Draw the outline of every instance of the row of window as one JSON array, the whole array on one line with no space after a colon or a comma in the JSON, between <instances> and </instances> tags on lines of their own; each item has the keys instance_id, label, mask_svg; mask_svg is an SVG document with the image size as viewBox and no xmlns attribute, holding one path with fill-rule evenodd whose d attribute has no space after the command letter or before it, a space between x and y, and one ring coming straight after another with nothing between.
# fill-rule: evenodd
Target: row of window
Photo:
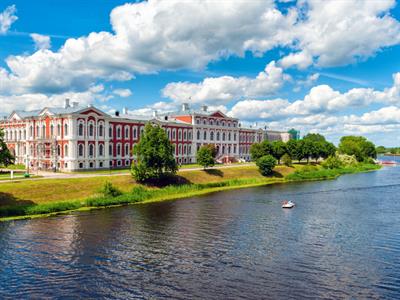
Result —
<instances>
[{"instance_id":1,"label":"row of window","mask_svg":"<svg viewBox=\"0 0 400 300\"><path fill-rule=\"evenodd\" d=\"M231 134L231 132L230 131L227 135L224 131L221 135L217 130L216 135L212 130L208 135L208 133L205 129L202 134L203 140L207 140L209 136L210 141L214 141L214 137L216 141L221 141L219 140L226 141L232 141L232 137L233 137L233 141L236 141L237 137L236 133ZM201 132L199 129L197 132L197 140L200 140L201 138Z\"/></svg>"},{"instance_id":2,"label":"row of window","mask_svg":"<svg viewBox=\"0 0 400 300\"><path fill-rule=\"evenodd\" d=\"M209 125L213 126L213 125L225 127L225 126L230 127L236 127L237 125L237 123L236 122L224 121L209 119L211 120L206 119L202 119L198 118L196 120L196 124L198 125L202 124L203 125Z\"/></svg>"}]
</instances>

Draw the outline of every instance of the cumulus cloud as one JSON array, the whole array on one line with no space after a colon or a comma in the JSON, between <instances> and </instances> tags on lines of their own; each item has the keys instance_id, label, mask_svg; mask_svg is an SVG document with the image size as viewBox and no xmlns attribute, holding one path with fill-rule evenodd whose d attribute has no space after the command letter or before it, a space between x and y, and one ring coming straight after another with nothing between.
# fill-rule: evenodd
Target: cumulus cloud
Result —
<instances>
[{"instance_id":1,"label":"cumulus cloud","mask_svg":"<svg viewBox=\"0 0 400 300\"><path fill-rule=\"evenodd\" d=\"M113 93L119 96L124 98L128 97L132 95L132 91L129 89L115 89L114 88Z\"/></svg>"},{"instance_id":2,"label":"cumulus cloud","mask_svg":"<svg viewBox=\"0 0 400 300\"><path fill-rule=\"evenodd\" d=\"M51 46L51 41L49 36L39 34L35 33L29 34L34 42L36 51L37 50L46 49L49 49Z\"/></svg>"},{"instance_id":3,"label":"cumulus cloud","mask_svg":"<svg viewBox=\"0 0 400 300\"><path fill-rule=\"evenodd\" d=\"M176 102L207 103L226 103L242 97L258 97L271 95L281 88L286 80L288 80L288 75L284 74L282 68L276 66L275 62L273 61L266 65L265 69L254 78L225 76L220 77L206 78L201 83L179 82L169 83L162 91L163 96L171 99Z\"/></svg>"},{"instance_id":4,"label":"cumulus cloud","mask_svg":"<svg viewBox=\"0 0 400 300\"><path fill-rule=\"evenodd\" d=\"M7 33L11 26L18 18L16 15L16 6L14 5L10 5L12 6L8 6L1 14L0 12L0 34L4 34Z\"/></svg>"}]
</instances>

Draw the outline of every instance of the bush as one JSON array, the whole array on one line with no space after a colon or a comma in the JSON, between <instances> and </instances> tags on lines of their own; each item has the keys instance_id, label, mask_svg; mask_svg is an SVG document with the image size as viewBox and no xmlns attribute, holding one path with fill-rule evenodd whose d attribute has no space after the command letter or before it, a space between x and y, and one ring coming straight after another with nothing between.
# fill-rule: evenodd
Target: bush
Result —
<instances>
[{"instance_id":1,"label":"bush","mask_svg":"<svg viewBox=\"0 0 400 300\"><path fill-rule=\"evenodd\" d=\"M340 154L339 156L338 154L338 158L341 162L343 167L353 167L358 165L358 162L355 156L354 155Z\"/></svg>"},{"instance_id":2,"label":"bush","mask_svg":"<svg viewBox=\"0 0 400 300\"><path fill-rule=\"evenodd\" d=\"M267 176L272 174L272 172L277 163L276 159L271 155L265 155L257 160L256 164L258 167L260 172L263 176Z\"/></svg>"},{"instance_id":3,"label":"bush","mask_svg":"<svg viewBox=\"0 0 400 300\"><path fill-rule=\"evenodd\" d=\"M322 164L323 168L328 169L336 169L342 167L342 163L340 159L336 156L330 156L322 162Z\"/></svg>"},{"instance_id":4,"label":"bush","mask_svg":"<svg viewBox=\"0 0 400 300\"><path fill-rule=\"evenodd\" d=\"M283 164L289 167L292 166L292 161L291 157L287 154L285 154L282 156L282 160Z\"/></svg>"},{"instance_id":5,"label":"bush","mask_svg":"<svg viewBox=\"0 0 400 300\"><path fill-rule=\"evenodd\" d=\"M367 164L376 164L375 160L373 158L369 157L365 159L364 160L363 162Z\"/></svg>"},{"instance_id":6,"label":"bush","mask_svg":"<svg viewBox=\"0 0 400 300\"><path fill-rule=\"evenodd\" d=\"M117 188L113 186L110 182L106 182L103 187L101 191L102 194L106 197L116 197L122 195L122 192Z\"/></svg>"}]
</instances>

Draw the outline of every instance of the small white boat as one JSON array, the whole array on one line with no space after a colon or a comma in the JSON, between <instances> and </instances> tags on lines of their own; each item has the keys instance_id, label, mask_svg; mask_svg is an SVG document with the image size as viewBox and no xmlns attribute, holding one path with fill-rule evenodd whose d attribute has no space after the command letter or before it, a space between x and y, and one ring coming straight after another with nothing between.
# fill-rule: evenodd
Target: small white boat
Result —
<instances>
[{"instance_id":1,"label":"small white boat","mask_svg":"<svg viewBox=\"0 0 400 300\"><path fill-rule=\"evenodd\" d=\"M295 203L291 201L284 201L282 205L282 208L289 208L289 209L294 207L295 205Z\"/></svg>"}]
</instances>

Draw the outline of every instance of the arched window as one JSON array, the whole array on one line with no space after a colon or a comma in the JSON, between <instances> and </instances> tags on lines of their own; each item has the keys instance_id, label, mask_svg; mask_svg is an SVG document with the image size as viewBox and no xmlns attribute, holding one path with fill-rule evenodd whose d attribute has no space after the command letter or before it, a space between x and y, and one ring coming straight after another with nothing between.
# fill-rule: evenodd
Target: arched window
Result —
<instances>
[{"instance_id":1,"label":"arched window","mask_svg":"<svg viewBox=\"0 0 400 300\"><path fill-rule=\"evenodd\" d=\"M208 139L207 138L207 132L208 131L204 130L203 137L204 140Z\"/></svg>"},{"instance_id":2,"label":"arched window","mask_svg":"<svg viewBox=\"0 0 400 300\"><path fill-rule=\"evenodd\" d=\"M197 134L197 140L200 140L200 131L198 129Z\"/></svg>"},{"instance_id":3,"label":"arched window","mask_svg":"<svg viewBox=\"0 0 400 300\"><path fill-rule=\"evenodd\" d=\"M224 131L222 135L222 140L225 141L226 135Z\"/></svg>"},{"instance_id":4,"label":"arched window","mask_svg":"<svg viewBox=\"0 0 400 300\"><path fill-rule=\"evenodd\" d=\"M117 138L121 138L121 128L119 127L117 127Z\"/></svg>"},{"instance_id":5,"label":"arched window","mask_svg":"<svg viewBox=\"0 0 400 300\"><path fill-rule=\"evenodd\" d=\"M109 146L109 155L110 157L113 156L113 146L111 143Z\"/></svg>"},{"instance_id":6,"label":"arched window","mask_svg":"<svg viewBox=\"0 0 400 300\"><path fill-rule=\"evenodd\" d=\"M188 146L184 145L184 153L186 156L187 152L187 147Z\"/></svg>"},{"instance_id":7,"label":"arched window","mask_svg":"<svg viewBox=\"0 0 400 300\"><path fill-rule=\"evenodd\" d=\"M192 131L189 131L188 134L188 139L191 140L192 140Z\"/></svg>"},{"instance_id":8,"label":"arched window","mask_svg":"<svg viewBox=\"0 0 400 300\"><path fill-rule=\"evenodd\" d=\"M214 133L215 132L211 131L210 136L210 140L213 141L214 139Z\"/></svg>"},{"instance_id":9,"label":"arched window","mask_svg":"<svg viewBox=\"0 0 400 300\"><path fill-rule=\"evenodd\" d=\"M187 131L185 130L183 134L184 141L185 140L187 140Z\"/></svg>"},{"instance_id":10,"label":"arched window","mask_svg":"<svg viewBox=\"0 0 400 300\"><path fill-rule=\"evenodd\" d=\"M125 144L125 151L124 155L127 156L129 156L129 144Z\"/></svg>"},{"instance_id":11,"label":"arched window","mask_svg":"<svg viewBox=\"0 0 400 300\"><path fill-rule=\"evenodd\" d=\"M31 125L29 129L29 136L32 137L33 135L33 126Z\"/></svg>"},{"instance_id":12,"label":"arched window","mask_svg":"<svg viewBox=\"0 0 400 300\"><path fill-rule=\"evenodd\" d=\"M181 156L182 152L182 145L179 145L178 148L178 154L180 154Z\"/></svg>"},{"instance_id":13,"label":"arched window","mask_svg":"<svg viewBox=\"0 0 400 300\"><path fill-rule=\"evenodd\" d=\"M78 127L78 134L79 136L83 136L83 132L84 128L82 123L80 123Z\"/></svg>"},{"instance_id":14,"label":"arched window","mask_svg":"<svg viewBox=\"0 0 400 300\"><path fill-rule=\"evenodd\" d=\"M101 144L99 146L99 156L103 156L104 154L104 146L105 145Z\"/></svg>"},{"instance_id":15,"label":"arched window","mask_svg":"<svg viewBox=\"0 0 400 300\"><path fill-rule=\"evenodd\" d=\"M50 129L50 136L53 137L54 135L54 126L55 125L51 124Z\"/></svg>"},{"instance_id":16,"label":"arched window","mask_svg":"<svg viewBox=\"0 0 400 300\"><path fill-rule=\"evenodd\" d=\"M135 126L133 129L133 138L136 139L137 137L137 129Z\"/></svg>"},{"instance_id":17,"label":"arched window","mask_svg":"<svg viewBox=\"0 0 400 300\"><path fill-rule=\"evenodd\" d=\"M68 145L65 145L64 148L64 157L68 157L69 155L69 153L68 150L69 152Z\"/></svg>"},{"instance_id":18,"label":"arched window","mask_svg":"<svg viewBox=\"0 0 400 300\"><path fill-rule=\"evenodd\" d=\"M180 129L178 132L178 140L181 140L182 138L182 132Z\"/></svg>"},{"instance_id":19,"label":"arched window","mask_svg":"<svg viewBox=\"0 0 400 300\"><path fill-rule=\"evenodd\" d=\"M46 127L44 124L42 127L42 138L46 138Z\"/></svg>"},{"instance_id":20,"label":"arched window","mask_svg":"<svg viewBox=\"0 0 400 300\"><path fill-rule=\"evenodd\" d=\"M218 142L220 139L220 134L221 133L217 132L216 139Z\"/></svg>"},{"instance_id":21,"label":"arched window","mask_svg":"<svg viewBox=\"0 0 400 300\"><path fill-rule=\"evenodd\" d=\"M228 141L231 141L231 133L229 131L228 136Z\"/></svg>"},{"instance_id":22,"label":"arched window","mask_svg":"<svg viewBox=\"0 0 400 300\"><path fill-rule=\"evenodd\" d=\"M112 138L113 134L113 129L111 125L109 128L109 137Z\"/></svg>"},{"instance_id":23,"label":"arched window","mask_svg":"<svg viewBox=\"0 0 400 300\"><path fill-rule=\"evenodd\" d=\"M124 138L127 139L129 139L129 128L127 125L125 128L125 134Z\"/></svg>"},{"instance_id":24,"label":"arched window","mask_svg":"<svg viewBox=\"0 0 400 300\"><path fill-rule=\"evenodd\" d=\"M234 135L234 141L236 141L237 136L235 132Z\"/></svg>"},{"instance_id":25,"label":"arched window","mask_svg":"<svg viewBox=\"0 0 400 300\"><path fill-rule=\"evenodd\" d=\"M68 135L68 126L66 123L64 126L64 136Z\"/></svg>"},{"instance_id":26,"label":"arched window","mask_svg":"<svg viewBox=\"0 0 400 300\"><path fill-rule=\"evenodd\" d=\"M60 136L61 134L61 124L57 124L57 136Z\"/></svg>"},{"instance_id":27,"label":"arched window","mask_svg":"<svg viewBox=\"0 0 400 300\"><path fill-rule=\"evenodd\" d=\"M104 128L103 124L100 124L99 127L98 132L99 130L99 137L103 137L104 135Z\"/></svg>"},{"instance_id":28,"label":"arched window","mask_svg":"<svg viewBox=\"0 0 400 300\"><path fill-rule=\"evenodd\" d=\"M92 157L94 156L94 146L95 145L91 144L89 146L89 156Z\"/></svg>"},{"instance_id":29,"label":"arched window","mask_svg":"<svg viewBox=\"0 0 400 300\"><path fill-rule=\"evenodd\" d=\"M120 156L121 154L121 144L117 144L117 156Z\"/></svg>"},{"instance_id":30,"label":"arched window","mask_svg":"<svg viewBox=\"0 0 400 300\"><path fill-rule=\"evenodd\" d=\"M61 156L61 145L57 145L57 155L60 156Z\"/></svg>"},{"instance_id":31,"label":"arched window","mask_svg":"<svg viewBox=\"0 0 400 300\"><path fill-rule=\"evenodd\" d=\"M78 156L82 157L84 154L84 146L81 144L79 144L78 149Z\"/></svg>"},{"instance_id":32,"label":"arched window","mask_svg":"<svg viewBox=\"0 0 400 300\"><path fill-rule=\"evenodd\" d=\"M89 129L89 136L92 137L94 136L94 125L91 123L90 122Z\"/></svg>"},{"instance_id":33,"label":"arched window","mask_svg":"<svg viewBox=\"0 0 400 300\"><path fill-rule=\"evenodd\" d=\"M173 129L172 134L172 139L175 140L176 136L176 129Z\"/></svg>"}]
</instances>

